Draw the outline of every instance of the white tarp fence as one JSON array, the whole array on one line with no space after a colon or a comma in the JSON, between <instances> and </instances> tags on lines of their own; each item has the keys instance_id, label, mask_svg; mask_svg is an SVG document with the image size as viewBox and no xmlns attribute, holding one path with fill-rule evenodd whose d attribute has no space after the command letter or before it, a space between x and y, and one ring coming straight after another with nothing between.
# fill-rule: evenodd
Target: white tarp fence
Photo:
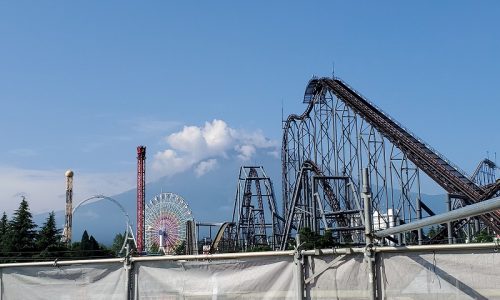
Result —
<instances>
[{"instance_id":1,"label":"white tarp fence","mask_svg":"<svg viewBox=\"0 0 500 300\"><path fill-rule=\"evenodd\" d=\"M460 252L420 253L399 253L395 254L383 253L379 254L378 274L379 291L382 299L423 299L427 300L440 299L500 299L500 253L489 251Z\"/></svg>"},{"instance_id":2,"label":"white tarp fence","mask_svg":"<svg viewBox=\"0 0 500 300\"><path fill-rule=\"evenodd\" d=\"M117 263L115 264L107 263L105 264L65 265L54 267L14 267L0 268L1 287L0 296L0 300L53 299L79 299L118 299L122 300L126 298L126 279L123 264Z\"/></svg>"},{"instance_id":3,"label":"white tarp fence","mask_svg":"<svg viewBox=\"0 0 500 300\"><path fill-rule=\"evenodd\" d=\"M305 267L306 271L304 275L306 283L305 286L305 295L307 299L366 299L369 297L368 290L368 279L367 264L364 262L362 254L352 254L354 255L318 256L311 256L306 258L307 262ZM333 261L338 257L339 261Z\"/></svg>"},{"instance_id":4,"label":"white tarp fence","mask_svg":"<svg viewBox=\"0 0 500 300\"><path fill-rule=\"evenodd\" d=\"M495 299L500 300L500 253L492 250L466 250L456 251L388 253L376 253L377 285L378 299L421 299L425 300L444 299ZM369 299L367 264L361 255L312 256L307 259L305 278L305 293L306 299Z\"/></svg>"},{"instance_id":5,"label":"white tarp fence","mask_svg":"<svg viewBox=\"0 0 500 300\"><path fill-rule=\"evenodd\" d=\"M187 261L160 260L156 261L134 261L130 276L131 280L127 281L124 263L96 263L62 266L0 266L0 300L23 299L127 299L127 289L132 299L295 299L299 279L296 265L291 255L262 257L243 257L234 259ZM376 253L377 287L379 299L500 299L500 254L493 249L481 250L468 250L383 253ZM310 256L304 257L304 277L300 279L304 283L305 299L365 299L369 298L367 265L362 254Z\"/></svg>"},{"instance_id":6,"label":"white tarp fence","mask_svg":"<svg viewBox=\"0 0 500 300\"><path fill-rule=\"evenodd\" d=\"M137 262L135 266L138 276L138 299L296 299L295 291L296 281L294 271L293 257L287 257L267 257L236 259L219 261L194 261L177 262L171 261Z\"/></svg>"}]
</instances>

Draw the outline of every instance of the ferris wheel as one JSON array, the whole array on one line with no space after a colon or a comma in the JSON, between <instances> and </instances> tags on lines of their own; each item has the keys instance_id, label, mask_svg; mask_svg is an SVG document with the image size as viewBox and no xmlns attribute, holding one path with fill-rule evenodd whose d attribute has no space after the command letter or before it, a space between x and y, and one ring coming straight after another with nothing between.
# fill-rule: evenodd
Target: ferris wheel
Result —
<instances>
[{"instance_id":1,"label":"ferris wheel","mask_svg":"<svg viewBox=\"0 0 500 300\"><path fill-rule=\"evenodd\" d=\"M166 254L172 254L176 248L186 240L186 225L188 221L194 221L192 212L187 204L181 196L173 193L161 193L153 198L145 207L145 247L147 252L151 252L155 248L161 250Z\"/></svg>"}]
</instances>

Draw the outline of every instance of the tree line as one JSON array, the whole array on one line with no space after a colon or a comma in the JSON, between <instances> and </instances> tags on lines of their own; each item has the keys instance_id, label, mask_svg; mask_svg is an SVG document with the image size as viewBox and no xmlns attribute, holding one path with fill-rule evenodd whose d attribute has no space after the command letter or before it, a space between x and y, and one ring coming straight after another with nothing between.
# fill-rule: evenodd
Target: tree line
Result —
<instances>
[{"instance_id":1,"label":"tree line","mask_svg":"<svg viewBox=\"0 0 500 300\"><path fill-rule=\"evenodd\" d=\"M124 236L120 234L116 236L112 247L110 248L98 243L96 239L85 230L80 240L69 245L62 240L62 230L57 228L55 218L55 213L51 212L48 216L43 224L40 228L34 223L29 207L28 201L23 197L18 208L13 214L10 221L5 211L0 220L0 263L40 260L51 260L57 258L79 259L105 257L114 257L118 256L123 242Z\"/></svg>"}]
</instances>

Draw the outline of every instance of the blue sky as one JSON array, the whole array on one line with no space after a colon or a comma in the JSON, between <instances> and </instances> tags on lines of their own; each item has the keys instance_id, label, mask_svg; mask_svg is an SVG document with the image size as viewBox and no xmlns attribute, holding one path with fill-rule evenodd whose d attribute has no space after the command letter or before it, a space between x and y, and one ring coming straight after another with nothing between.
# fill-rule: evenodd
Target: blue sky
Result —
<instances>
[{"instance_id":1,"label":"blue sky","mask_svg":"<svg viewBox=\"0 0 500 300\"><path fill-rule=\"evenodd\" d=\"M62 209L64 189L64 171L71 167L79 177L75 185L75 195L82 199L99 192L110 195L135 187L135 146L145 144L148 148L148 169L152 177L164 175L173 170L162 170L161 155L167 150L177 150L175 158L188 165L175 172L204 169L202 176L223 159L252 160L256 148L272 156L281 138L281 113L301 113L304 109L301 99L306 84L312 75L330 76L335 61L335 73L469 173L488 150L492 159L500 147L497 120L500 96L500 4L495 1L457 1L423 2L383 1L379 2L301 1L152 1L137 3L118 1L13 1L0 3L0 152L0 209L10 212L18 206L20 193L28 195L34 212ZM175 148L175 139L185 135L184 126L200 136L215 124L221 124L222 144L194 144L192 149ZM429 185L428 192L438 192Z\"/></svg>"}]
</instances>

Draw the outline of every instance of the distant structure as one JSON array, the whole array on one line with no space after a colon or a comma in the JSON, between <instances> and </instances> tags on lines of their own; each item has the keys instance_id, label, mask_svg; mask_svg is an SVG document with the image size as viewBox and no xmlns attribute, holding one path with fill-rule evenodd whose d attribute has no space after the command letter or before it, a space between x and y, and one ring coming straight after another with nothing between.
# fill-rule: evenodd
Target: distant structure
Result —
<instances>
[{"instance_id":1,"label":"distant structure","mask_svg":"<svg viewBox=\"0 0 500 300\"><path fill-rule=\"evenodd\" d=\"M66 182L66 201L65 220L65 224L63 232L63 238L65 242L69 245L71 245L72 233L72 213L73 207L72 209L73 187L73 179L74 173L72 170L68 170L65 172Z\"/></svg>"},{"instance_id":2,"label":"distant structure","mask_svg":"<svg viewBox=\"0 0 500 300\"><path fill-rule=\"evenodd\" d=\"M187 249L193 253L197 245L193 245L197 238L193 236L194 222L194 218L191 210L188 204L180 195L173 193L159 193L144 206L144 224L145 228L144 235L144 249L148 254L157 252L165 254L185 254Z\"/></svg>"},{"instance_id":3,"label":"distant structure","mask_svg":"<svg viewBox=\"0 0 500 300\"><path fill-rule=\"evenodd\" d=\"M137 231L137 247L138 253L142 253L145 249L144 248L144 218L145 196L145 170L146 150L146 146L138 146L137 149Z\"/></svg>"},{"instance_id":4,"label":"distant structure","mask_svg":"<svg viewBox=\"0 0 500 300\"><path fill-rule=\"evenodd\" d=\"M266 174L262 166L242 166L240 169L239 178L235 202L234 206L232 223L236 224L236 234L235 239L239 248L245 251L260 247L269 247L269 249L278 249L282 235L283 219L279 216L274 194L273 186L271 180ZM265 214L266 209L270 215L266 221Z\"/></svg>"},{"instance_id":5,"label":"distant structure","mask_svg":"<svg viewBox=\"0 0 500 300\"><path fill-rule=\"evenodd\" d=\"M471 180L480 186L484 187L495 183L496 179L496 170L500 168L492 161L487 158L483 159L478 165L476 169L471 177Z\"/></svg>"}]
</instances>

